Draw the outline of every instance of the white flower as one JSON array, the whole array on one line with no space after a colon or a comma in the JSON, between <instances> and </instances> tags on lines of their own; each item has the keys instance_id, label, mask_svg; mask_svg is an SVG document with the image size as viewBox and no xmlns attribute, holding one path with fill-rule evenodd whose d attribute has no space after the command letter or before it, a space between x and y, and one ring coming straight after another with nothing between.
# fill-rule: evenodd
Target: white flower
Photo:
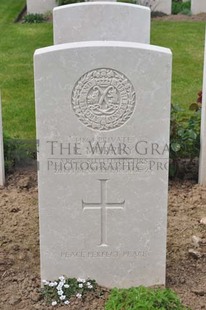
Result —
<instances>
[{"instance_id":1,"label":"white flower","mask_svg":"<svg viewBox=\"0 0 206 310\"><path fill-rule=\"evenodd\" d=\"M79 288L83 288L83 284L81 282L79 285Z\"/></svg>"},{"instance_id":2,"label":"white flower","mask_svg":"<svg viewBox=\"0 0 206 310\"><path fill-rule=\"evenodd\" d=\"M60 276L59 279L59 280L63 282L64 280L65 282L65 277L64 276Z\"/></svg>"},{"instance_id":3,"label":"white flower","mask_svg":"<svg viewBox=\"0 0 206 310\"><path fill-rule=\"evenodd\" d=\"M87 282L87 286L90 286L92 284L89 282Z\"/></svg>"},{"instance_id":4,"label":"white flower","mask_svg":"<svg viewBox=\"0 0 206 310\"><path fill-rule=\"evenodd\" d=\"M54 282L50 282L49 285L51 287L55 286L55 283Z\"/></svg>"},{"instance_id":5,"label":"white flower","mask_svg":"<svg viewBox=\"0 0 206 310\"><path fill-rule=\"evenodd\" d=\"M45 280L42 281L43 285L49 285L49 281Z\"/></svg>"},{"instance_id":6,"label":"white flower","mask_svg":"<svg viewBox=\"0 0 206 310\"><path fill-rule=\"evenodd\" d=\"M57 286L59 284L56 282L57 281L53 282L53 286Z\"/></svg>"},{"instance_id":7,"label":"white flower","mask_svg":"<svg viewBox=\"0 0 206 310\"><path fill-rule=\"evenodd\" d=\"M69 288L71 286L68 284L64 284L65 289L66 288Z\"/></svg>"},{"instance_id":8,"label":"white flower","mask_svg":"<svg viewBox=\"0 0 206 310\"><path fill-rule=\"evenodd\" d=\"M55 302L54 300L52 303L52 306L56 306L57 304L56 300Z\"/></svg>"},{"instance_id":9,"label":"white flower","mask_svg":"<svg viewBox=\"0 0 206 310\"><path fill-rule=\"evenodd\" d=\"M91 289L94 287L91 285L89 285L88 288Z\"/></svg>"},{"instance_id":10,"label":"white flower","mask_svg":"<svg viewBox=\"0 0 206 310\"><path fill-rule=\"evenodd\" d=\"M66 298L65 294L64 296L63 294L61 297L60 295L60 300L65 300Z\"/></svg>"},{"instance_id":11,"label":"white flower","mask_svg":"<svg viewBox=\"0 0 206 310\"><path fill-rule=\"evenodd\" d=\"M62 296L60 295L63 295L63 291L62 290L58 290L57 294L58 292L58 295Z\"/></svg>"},{"instance_id":12,"label":"white flower","mask_svg":"<svg viewBox=\"0 0 206 310\"><path fill-rule=\"evenodd\" d=\"M70 303L67 299L64 303L64 304L68 305Z\"/></svg>"},{"instance_id":13,"label":"white flower","mask_svg":"<svg viewBox=\"0 0 206 310\"><path fill-rule=\"evenodd\" d=\"M80 299L82 296L82 294L78 293L77 292L76 297Z\"/></svg>"},{"instance_id":14,"label":"white flower","mask_svg":"<svg viewBox=\"0 0 206 310\"><path fill-rule=\"evenodd\" d=\"M87 281L84 279L79 278L78 277L77 282L85 283Z\"/></svg>"},{"instance_id":15,"label":"white flower","mask_svg":"<svg viewBox=\"0 0 206 310\"><path fill-rule=\"evenodd\" d=\"M57 287L57 290L62 290L62 288L64 284L65 283L60 282Z\"/></svg>"}]
</instances>

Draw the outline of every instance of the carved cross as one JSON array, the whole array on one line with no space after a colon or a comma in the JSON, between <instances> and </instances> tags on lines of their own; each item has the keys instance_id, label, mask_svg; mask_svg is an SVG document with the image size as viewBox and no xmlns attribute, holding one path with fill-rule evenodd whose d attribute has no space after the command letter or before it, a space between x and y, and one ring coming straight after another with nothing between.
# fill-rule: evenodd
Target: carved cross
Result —
<instances>
[{"instance_id":1,"label":"carved cross","mask_svg":"<svg viewBox=\"0 0 206 310\"><path fill-rule=\"evenodd\" d=\"M117 203L107 202L107 183L108 179L99 179L101 187L100 188L100 193L101 195L100 202L96 203L90 203L84 202L82 199L82 205L83 211L86 210L101 210L101 239L100 246L107 246L107 210L110 209L124 209L125 200L122 202Z\"/></svg>"}]
</instances>

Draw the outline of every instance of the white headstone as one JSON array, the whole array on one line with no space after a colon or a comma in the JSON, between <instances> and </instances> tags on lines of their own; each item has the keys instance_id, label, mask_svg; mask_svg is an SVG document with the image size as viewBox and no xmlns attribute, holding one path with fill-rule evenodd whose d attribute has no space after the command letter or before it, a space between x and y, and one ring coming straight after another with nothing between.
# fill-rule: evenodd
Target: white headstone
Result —
<instances>
[{"instance_id":1,"label":"white headstone","mask_svg":"<svg viewBox=\"0 0 206 310\"><path fill-rule=\"evenodd\" d=\"M164 13L168 15L170 15L172 11L172 0L138 0L137 3L143 5L149 6L150 7L152 11L158 11Z\"/></svg>"},{"instance_id":2,"label":"white headstone","mask_svg":"<svg viewBox=\"0 0 206 310\"><path fill-rule=\"evenodd\" d=\"M35 51L35 91L37 126L37 137L40 142L39 157L39 188L41 263L41 278L51 280L58 278L61 274L71 277L93 278L100 284L107 287L128 287L142 285L150 286L165 283L166 241L168 181L168 153L170 113L171 63L171 50L153 46L128 42L118 42L99 41L62 44Z\"/></svg>"},{"instance_id":3,"label":"white headstone","mask_svg":"<svg viewBox=\"0 0 206 310\"><path fill-rule=\"evenodd\" d=\"M199 183L202 185L206 186L206 35L205 37L205 45L204 64L203 84L202 99L202 107L201 114L202 112L201 119L201 127L200 144L201 148L200 149L199 171Z\"/></svg>"},{"instance_id":4,"label":"white headstone","mask_svg":"<svg viewBox=\"0 0 206 310\"><path fill-rule=\"evenodd\" d=\"M158 2L155 4L153 4L152 10L162 12L168 15L170 15L172 12L172 0L158 0L154 2Z\"/></svg>"},{"instance_id":5,"label":"white headstone","mask_svg":"<svg viewBox=\"0 0 206 310\"><path fill-rule=\"evenodd\" d=\"M191 0L191 11L193 15L196 15L197 14L206 12L206 1L204 0Z\"/></svg>"},{"instance_id":6,"label":"white headstone","mask_svg":"<svg viewBox=\"0 0 206 310\"><path fill-rule=\"evenodd\" d=\"M0 185L3 186L4 186L5 182L5 173L4 158L4 154L3 137L3 132L2 119L2 115L1 98L1 93L0 95Z\"/></svg>"},{"instance_id":7,"label":"white headstone","mask_svg":"<svg viewBox=\"0 0 206 310\"><path fill-rule=\"evenodd\" d=\"M55 8L53 13L54 35L54 44L59 44L72 42L108 40L113 41L125 41L145 43L150 43L150 9L146 7L123 3L101 2L90 2L82 3L62 6Z\"/></svg>"},{"instance_id":8,"label":"white headstone","mask_svg":"<svg viewBox=\"0 0 206 310\"><path fill-rule=\"evenodd\" d=\"M35 13L43 14L53 10L53 8L57 6L57 4L56 0L27 0L27 13L30 14L37 14Z\"/></svg>"}]
</instances>

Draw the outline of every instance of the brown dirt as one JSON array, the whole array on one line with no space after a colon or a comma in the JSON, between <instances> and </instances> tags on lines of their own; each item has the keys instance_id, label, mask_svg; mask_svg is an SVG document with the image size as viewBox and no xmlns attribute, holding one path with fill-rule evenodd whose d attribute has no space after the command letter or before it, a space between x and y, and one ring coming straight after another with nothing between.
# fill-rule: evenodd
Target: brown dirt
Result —
<instances>
[{"instance_id":1,"label":"brown dirt","mask_svg":"<svg viewBox=\"0 0 206 310\"><path fill-rule=\"evenodd\" d=\"M18 310L22 309L27 310L40 309L38 310L54 309L50 306L46 306L40 296L39 291L40 280L39 273L39 241L38 218L37 181L36 172L27 170L15 173L9 177L7 186L4 188L0 188L0 219L1 229L0 240L2 252L0 256L0 279L1 283L0 298L0 309L5 310ZM206 216L206 189L198 185L191 181L177 182L172 181L170 185L169 196L169 200L167 266L167 286L175 290L180 296L183 302L193 310L206 309L206 240L206 225L200 224L200 220ZM98 297L100 288L99 287L97 294L92 294L87 296L84 302L80 301L74 301L72 305L60 307L62 310L66 309L79 310L99 310L104 309L104 302L108 295L108 290L104 289L102 297ZM192 235L203 239L199 247L195 247L192 243ZM189 254L189 249L193 249L193 253Z\"/></svg>"},{"instance_id":2,"label":"brown dirt","mask_svg":"<svg viewBox=\"0 0 206 310\"><path fill-rule=\"evenodd\" d=\"M184 21L197 22L206 21L206 13L200 13L202 14L194 15L191 16L179 14L175 15L166 15L162 17L155 17L152 19L156 20L171 21L175 21L179 22Z\"/></svg>"}]
</instances>

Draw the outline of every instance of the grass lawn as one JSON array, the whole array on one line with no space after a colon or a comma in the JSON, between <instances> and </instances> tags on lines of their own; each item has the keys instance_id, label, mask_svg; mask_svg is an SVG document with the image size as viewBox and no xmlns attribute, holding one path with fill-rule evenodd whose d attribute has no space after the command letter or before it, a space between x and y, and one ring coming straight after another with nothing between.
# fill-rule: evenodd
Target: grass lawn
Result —
<instances>
[{"instance_id":1,"label":"grass lawn","mask_svg":"<svg viewBox=\"0 0 206 310\"><path fill-rule=\"evenodd\" d=\"M33 77L33 54L36 48L47 46L52 44L52 23L36 24L22 24L12 23L25 4L25 0L0 0L0 28L1 32L0 49L0 87L2 95L3 115L3 124L5 132L12 137L23 138L35 138L35 115L34 100Z\"/></svg>"},{"instance_id":2,"label":"grass lawn","mask_svg":"<svg viewBox=\"0 0 206 310\"><path fill-rule=\"evenodd\" d=\"M0 0L0 29L1 33L0 48L0 87L2 95L3 113L3 123L5 132L12 137L21 138L35 138L35 116L34 101L33 78L33 54L36 48L52 45L52 23L34 24L33 25L12 23L25 4L25 0ZM157 45L171 48L173 53L173 74L172 97L172 102L178 103L185 106L196 100L196 94L202 87L203 58L204 36L204 30L205 26L204 22L183 22L155 21L152 22L152 35L151 43Z\"/></svg>"},{"instance_id":3,"label":"grass lawn","mask_svg":"<svg viewBox=\"0 0 206 310\"><path fill-rule=\"evenodd\" d=\"M196 100L197 94L202 88L203 69L205 25L205 22L191 22L157 21L153 20L152 24L151 43L152 44L170 48L173 54L172 101L186 107Z\"/></svg>"}]
</instances>

